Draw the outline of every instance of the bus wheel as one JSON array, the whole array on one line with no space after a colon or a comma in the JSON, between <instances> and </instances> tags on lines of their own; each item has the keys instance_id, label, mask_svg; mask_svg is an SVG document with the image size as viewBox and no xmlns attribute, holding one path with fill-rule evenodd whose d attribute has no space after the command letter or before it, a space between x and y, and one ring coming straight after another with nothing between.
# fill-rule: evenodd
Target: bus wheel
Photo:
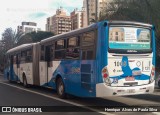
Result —
<instances>
[{"instance_id":1,"label":"bus wheel","mask_svg":"<svg viewBox=\"0 0 160 115\"><path fill-rule=\"evenodd\" d=\"M26 76L24 74L23 79L23 85L24 87L28 87L27 80L26 81Z\"/></svg>"},{"instance_id":2,"label":"bus wheel","mask_svg":"<svg viewBox=\"0 0 160 115\"><path fill-rule=\"evenodd\" d=\"M160 79L158 82L158 86L160 89Z\"/></svg>"},{"instance_id":3,"label":"bus wheel","mask_svg":"<svg viewBox=\"0 0 160 115\"><path fill-rule=\"evenodd\" d=\"M57 83L57 93L60 98L65 98L66 97L64 84L61 78L58 78Z\"/></svg>"}]
</instances>

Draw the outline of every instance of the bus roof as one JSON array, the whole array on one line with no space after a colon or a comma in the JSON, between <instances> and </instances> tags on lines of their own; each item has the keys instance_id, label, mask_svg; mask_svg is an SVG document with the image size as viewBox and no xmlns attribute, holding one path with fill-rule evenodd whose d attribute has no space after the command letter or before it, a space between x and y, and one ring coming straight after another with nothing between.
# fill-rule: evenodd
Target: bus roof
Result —
<instances>
[{"instance_id":1,"label":"bus roof","mask_svg":"<svg viewBox=\"0 0 160 115\"><path fill-rule=\"evenodd\" d=\"M73 35L78 34L89 31L93 29L98 27L98 25L99 24L97 23L95 23L87 27L74 30L70 31L71 32L66 32L66 33L53 36L48 38L41 41L40 43L43 43L41 44L46 43L52 41L54 38L54 40L65 37L65 38L71 36L75 36ZM153 27L153 25L145 23L140 22L128 21L119 21L113 20L115 21L106 21L98 22L101 23L105 23L105 22L112 25L129 25L142 26L149 27Z\"/></svg>"},{"instance_id":2,"label":"bus roof","mask_svg":"<svg viewBox=\"0 0 160 115\"><path fill-rule=\"evenodd\" d=\"M78 34L89 31L95 28L97 28L97 23L95 23L91 25L90 26L78 29L70 31L71 32L67 32L63 34L59 34L48 38L41 41L40 43L43 43L41 44L52 41L54 38L54 40L65 37L65 38L70 36L73 35Z\"/></svg>"},{"instance_id":3,"label":"bus roof","mask_svg":"<svg viewBox=\"0 0 160 115\"><path fill-rule=\"evenodd\" d=\"M23 44L14 48L11 49L7 51L7 53L11 53L19 50L23 48L27 48L33 46L33 44L37 44L35 43L32 43L28 44Z\"/></svg>"}]
</instances>

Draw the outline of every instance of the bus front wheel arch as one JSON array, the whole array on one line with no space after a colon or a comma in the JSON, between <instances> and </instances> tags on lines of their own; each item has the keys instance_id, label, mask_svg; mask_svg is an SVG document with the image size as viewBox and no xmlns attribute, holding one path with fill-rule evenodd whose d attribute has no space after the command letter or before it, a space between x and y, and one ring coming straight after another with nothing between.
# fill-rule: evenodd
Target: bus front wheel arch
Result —
<instances>
[{"instance_id":1,"label":"bus front wheel arch","mask_svg":"<svg viewBox=\"0 0 160 115\"><path fill-rule=\"evenodd\" d=\"M66 98L65 90L65 86L61 77L58 77L56 81L56 88L58 96L63 99L64 98Z\"/></svg>"}]
</instances>

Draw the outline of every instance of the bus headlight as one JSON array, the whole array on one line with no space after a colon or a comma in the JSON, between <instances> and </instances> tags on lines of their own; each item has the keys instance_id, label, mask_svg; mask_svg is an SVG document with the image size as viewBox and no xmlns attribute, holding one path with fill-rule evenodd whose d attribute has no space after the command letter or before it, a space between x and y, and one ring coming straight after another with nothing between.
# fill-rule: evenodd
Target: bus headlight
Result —
<instances>
[{"instance_id":1,"label":"bus headlight","mask_svg":"<svg viewBox=\"0 0 160 115\"><path fill-rule=\"evenodd\" d=\"M109 75L107 67L105 67L102 69L102 73L103 81L104 81L106 85L111 85L111 82L109 78Z\"/></svg>"},{"instance_id":2,"label":"bus headlight","mask_svg":"<svg viewBox=\"0 0 160 115\"><path fill-rule=\"evenodd\" d=\"M155 68L156 67L152 66L151 74L150 75L150 79L149 83L152 83L154 80L155 72Z\"/></svg>"}]
</instances>

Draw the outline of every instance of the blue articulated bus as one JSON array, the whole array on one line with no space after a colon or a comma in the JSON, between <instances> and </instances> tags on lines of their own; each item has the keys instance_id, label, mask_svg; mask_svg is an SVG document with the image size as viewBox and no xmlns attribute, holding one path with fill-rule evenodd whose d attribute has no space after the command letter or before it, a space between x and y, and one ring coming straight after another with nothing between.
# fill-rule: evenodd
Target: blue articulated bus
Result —
<instances>
[{"instance_id":1,"label":"blue articulated bus","mask_svg":"<svg viewBox=\"0 0 160 115\"><path fill-rule=\"evenodd\" d=\"M9 50L6 55L6 63L5 76L8 80L20 82L24 84L24 86L32 85L36 85L44 87L48 87L52 88L56 90L60 98L64 98L66 94L70 94L81 97L101 97L112 96L131 95L151 93L154 91L155 78L155 37L154 26L148 24L136 22L122 21L103 21L91 25L85 28L75 30L62 34L51 37L43 40L37 43L27 44L22 45Z\"/></svg>"}]
</instances>

